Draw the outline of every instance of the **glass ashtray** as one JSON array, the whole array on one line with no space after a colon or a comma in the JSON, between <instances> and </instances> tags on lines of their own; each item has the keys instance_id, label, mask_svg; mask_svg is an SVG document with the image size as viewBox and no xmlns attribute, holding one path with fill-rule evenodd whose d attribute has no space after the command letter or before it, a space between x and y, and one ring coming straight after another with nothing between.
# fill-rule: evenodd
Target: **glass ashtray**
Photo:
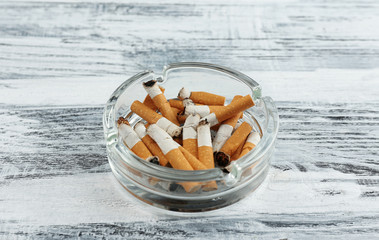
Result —
<instances>
[{"instance_id":1,"label":"glass ashtray","mask_svg":"<svg viewBox=\"0 0 379 240\"><path fill-rule=\"evenodd\" d=\"M240 200L258 188L266 177L270 166L270 159L273 154L278 131L279 120L276 107L272 99L267 96L262 97L261 88L258 83L249 77L239 72L229 68L212 64L192 62L184 62L170 64L164 67L161 74L150 71L144 71L133 76L120 85L110 97L104 109L103 122L107 153L110 166L114 175L123 188L136 198L150 205L171 211L182 212L198 212L214 210L230 205ZM191 171L178 170L153 164L143 160L137 156L126 147L119 136L117 122L119 116L127 119L132 127L142 118L130 111L130 106L134 100L142 101L147 96L142 83L156 78L160 86L165 87L165 95L167 99L176 98L179 90L184 87L193 91L204 91L225 96L227 105L235 95L244 95L251 94L256 105L243 112L243 120L249 123L261 136L260 142L247 154L241 158L232 162L225 168L215 168L207 170ZM185 191L180 185L185 182L196 182L204 185L212 181L216 181L218 188L212 191L204 191L201 187L198 191L190 193Z\"/></svg>"}]
</instances>

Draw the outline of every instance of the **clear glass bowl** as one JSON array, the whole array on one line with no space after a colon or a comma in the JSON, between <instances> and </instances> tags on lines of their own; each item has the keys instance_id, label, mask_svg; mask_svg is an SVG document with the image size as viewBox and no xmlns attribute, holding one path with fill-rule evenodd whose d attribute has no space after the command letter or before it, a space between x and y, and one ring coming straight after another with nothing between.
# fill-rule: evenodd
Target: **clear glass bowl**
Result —
<instances>
[{"instance_id":1,"label":"clear glass bowl","mask_svg":"<svg viewBox=\"0 0 379 240\"><path fill-rule=\"evenodd\" d=\"M151 71L144 71L128 79L115 90L108 101L104 110L103 123L107 152L110 166L116 178L126 190L139 200L154 206L172 211L185 212L197 212L215 210L229 205L238 201L256 189L263 181L267 175L270 164L270 159L273 153L278 130L278 115L276 107L270 97L262 97L260 85L249 77L239 72L226 67L204 63L187 62L183 63L174 63L164 67L162 74L157 74ZM244 95L251 94L256 105L244 112L243 120L251 124L261 135L262 139L255 148L242 158L232 162L226 169L215 168L210 170L192 171L177 170L149 163L141 159L128 149L118 136L117 119L121 116L126 117L132 126L141 118L130 111L130 104L137 99L141 101L145 98L146 93L141 83L155 78L165 89L165 95L167 99L176 98L177 94L182 86L192 91L205 91L225 96L228 104L235 95ZM219 189L212 191L205 191L201 190L191 193L186 193L179 183L188 182L197 182L205 184L211 181L216 181Z\"/></svg>"}]
</instances>

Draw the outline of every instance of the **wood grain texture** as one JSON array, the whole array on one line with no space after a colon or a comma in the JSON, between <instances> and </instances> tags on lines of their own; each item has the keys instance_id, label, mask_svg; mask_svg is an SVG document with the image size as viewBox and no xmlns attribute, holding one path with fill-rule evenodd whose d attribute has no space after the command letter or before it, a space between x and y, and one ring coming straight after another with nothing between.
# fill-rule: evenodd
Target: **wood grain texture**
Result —
<instances>
[{"instance_id":1,"label":"wood grain texture","mask_svg":"<svg viewBox=\"0 0 379 240\"><path fill-rule=\"evenodd\" d=\"M318 239L374 239L379 237L379 83L379 32L376 28L379 17L379 5L377 1L350 1L327 2L319 0L313 1L205 1L195 4L189 4L174 0L168 0L163 4L152 1L115 3L110 1L81 2L65 1L1 1L0 7L0 239L121 239ZM235 205L198 217L182 217L166 215L149 207L136 202L120 188L111 173L107 161L101 123L103 105L113 90L128 77L142 70L151 69L159 72L165 64L177 61L204 61L230 66L251 76L262 84L264 94L276 100L281 122L277 148L267 180L255 193Z\"/></svg>"}]
</instances>

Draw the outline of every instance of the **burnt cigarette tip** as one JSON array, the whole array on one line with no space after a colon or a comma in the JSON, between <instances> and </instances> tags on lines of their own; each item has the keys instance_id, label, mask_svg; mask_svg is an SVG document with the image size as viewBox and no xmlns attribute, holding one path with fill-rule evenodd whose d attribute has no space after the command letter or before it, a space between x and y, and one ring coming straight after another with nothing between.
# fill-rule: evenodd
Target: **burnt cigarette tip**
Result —
<instances>
[{"instance_id":1,"label":"burnt cigarette tip","mask_svg":"<svg viewBox=\"0 0 379 240\"><path fill-rule=\"evenodd\" d=\"M146 82L145 82L142 84L146 87L152 87L156 82L156 80L151 80Z\"/></svg>"},{"instance_id":2,"label":"burnt cigarette tip","mask_svg":"<svg viewBox=\"0 0 379 240\"><path fill-rule=\"evenodd\" d=\"M183 87L182 87L179 92L178 94L178 98L187 99L190 97L190 93Z\"/></svg>"},{"instance_id":3,"label":"burnt cigarette tip","mask_svg":"<svg viewBox=\"0 0 379 240\"><path fill-rule=\"evenodd\" d=\"M154 164L159 165L159 158L155 156L153 157L150 159L149 158L149 162Z\"/></svg>"},{"instance_id":4,"label":"burnt cigarette tip","mask_svg":"<svg viewBox=\"0 0 379 240\"><path fill-rule=\"evenodd\" d=\"M130 125L128 121L123 117L121 117L117 120L117 124L119 125L123 124Z\"/></svg>"},{"instance_id":5,"label":"burnt cigarette tip","mask_svg":"<svg viewBox=\"0 0 379 240\"><path fill-rule=\"evenodd\" d=\"M205 125L209 123L207 119L204 119L199 122L199 127L201 125Z\"/></svg>"},{"instance_id":6,"label":"burnt cigarette tip","mask_svg":"<svg viewBox=\"0 0 379 240\"><path fill-rule=\"evenodd\" d=\"M216 156L215 159L218 166L222 167L226 167L229 163L229 161L230 157L226 154L222 152L218 152L214 155Z\"/></svg>"}]
</instances>

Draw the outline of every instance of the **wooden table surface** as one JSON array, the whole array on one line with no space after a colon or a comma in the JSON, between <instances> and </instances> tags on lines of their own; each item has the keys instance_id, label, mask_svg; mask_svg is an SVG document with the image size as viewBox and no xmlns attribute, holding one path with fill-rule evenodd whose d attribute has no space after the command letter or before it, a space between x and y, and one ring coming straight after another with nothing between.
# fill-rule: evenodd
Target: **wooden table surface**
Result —
<instances>
[{"instance_id":1,"label":"wooden table surface","mask_svg":"<svg viewBox=\"0 0 379 240\"><path fill-rule=\"evenodd\" d=\"M379 233L379 2L374 0L352 1L294 0L274 1L200 1L196 4L175 0L167 0L160 3L152 0L117 3L113 1L18 1L0 1L0 239L94 239L188 239L379 239ZM116 87L129 77L145 69L160 71L165 64L180 61L197 61L214 63L232 67L252 77L263 86L263 95L271 96L276 102L281 120L276 153L267 179L259 189L241 202L221 210L195 217L180 217L157 213L149 207L140 204L122 190L112 175L107 160L101 122L104 103Z\"/></svg>"}]
</instances>

